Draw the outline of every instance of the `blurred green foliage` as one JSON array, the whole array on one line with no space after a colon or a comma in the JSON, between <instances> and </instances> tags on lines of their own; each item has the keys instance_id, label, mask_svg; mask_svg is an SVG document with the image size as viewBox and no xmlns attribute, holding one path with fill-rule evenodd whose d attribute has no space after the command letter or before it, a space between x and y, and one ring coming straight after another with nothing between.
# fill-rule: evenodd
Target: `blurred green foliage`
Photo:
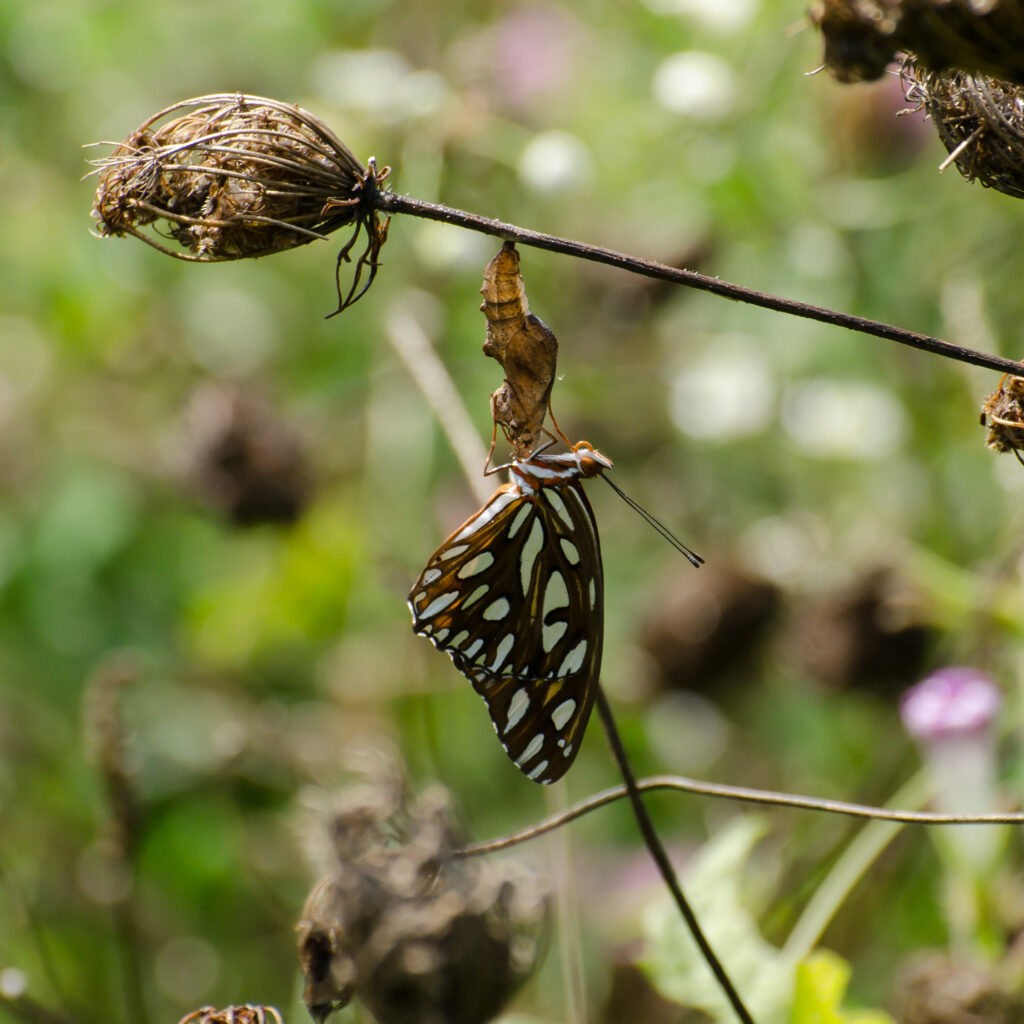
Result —
<instances>
[{"instance_id":1,"label":"blurred green foliage","mask_svg":"<svg viewBox=\"0 0 1024 1024\"><path fill-rule=\"evenodd\" d=\"M392 311L412 308L438 349L485 441L498 367L482 358L478 287L494 241L426 222L395 221L377 284L359 304L334 320L333 246L320 243L257 262L198 267L173 261L132 241L89 236L91 140L119 140L153 112L186 96L237 89L299 103L326 120L357 155L391 165L395 190L879 319L1011 357L1020 351L1020 211L1013 201L934 172L943 152L917 114L895 121L901 100L895 80L849 89L808 73L820 63L820 43L790 0L505 5L257 0L159 5L107 0L10 0L0 5L0 186L6 198L0 309L0 968L23 973L29 995L84 1022L120 1019L124 971L110 909L124 893L100 871L111 808L82 723L83 692L102 685L111 653L128 649L138 667L121 697L126 763L140 810L134 906L141 973L152 1019L170 1021L202 1003L268 1002L301 1020L293 927L316 868L302 857L356 746L376 742L401 751L414 784L436 777L455 789L473 836L498 835L542 816L546 796L507 764L478 698L449 663L409 631L405 591L438 541L475 507L456 460L388 340ZM915 769L916 757L900 726L894 697L932 665L969 661L992 672L1009 693L1002 734L1018 740L1024 469L985 450L976 415L995 375L866 338L528 250L521 255L532 308L560 337L562 377L553 397L562 427L613 457L617 481L709 559L697 575L608 492L593 490L604 546L608 612L605 672L636 767L881 803ZM256 393L302 442L318 490L295 525L233 528L196 487L188 408L197 388L212 381ZM899 961L915 949L946 944L941 867L924 833L906 829L841 908L822 941L853 964L852 999L884 1004ZM617 806L572 827L583 939L591 1019L600 1019L610 963L623 957L655 888L614 881L641 852L627 808ZM778 811L745 869L769 941L779 944L852 833L847 821ZM737 660L686 679L660 656L665 635L698 647L724 620L704 589L722 566L774 589L775 613L724 638ZM650 802L669 841L688 850L737 813L721 803L662 796ZM566 787L575 798L617 781L596 725ZM541 1020L565 1019L557 956L516 1008ZM664 621L665 608L695 588L701 617ZM1005 800L1015 802L1022 771L1011 741ZM906 628L914 644L886 646ZM1012 880L1016 846L1000 868ZM521 855L545 862L542 843Z\"/></svg>"}]
</instances>

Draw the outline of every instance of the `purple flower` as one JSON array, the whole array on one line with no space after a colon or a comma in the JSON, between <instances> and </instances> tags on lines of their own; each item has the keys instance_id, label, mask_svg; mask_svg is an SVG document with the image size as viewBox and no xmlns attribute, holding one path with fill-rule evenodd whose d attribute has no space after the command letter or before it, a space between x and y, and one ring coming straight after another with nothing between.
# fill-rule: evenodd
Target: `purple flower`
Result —
<instances>
[{"instance_id":1,"label":"purple flower","mask_svg":"<svg viewBox=\"0 0 1024 1024\"><path fill-rule=\"evenodd\" d=\"M929 743L946 737L967 735L986 730L994 719L1002 703L1001 691L989 676L975 669L964 667L948 667L935 672L906 692L900 703L901 718L908 732L920 742Z\"/></svg>"},{"instance_id":2,"label":"purple flower","mask_svg":"<svg viewBox=\"0 0 1024 1024\"><path fill-rule=\"evenodd\" d=\"M919 745L933 787L935 804L940 811L953 814L983 814L999 806L996 739L993 725L1002 703L1002 692L988 675L970 667L948 667L934 673L907 691L901 700L900 709L903 724ZM1005 840L1005 830L990 826L955 826L941 830L941 846L950 852L954 863L972 874L985 874L997 858Z\"/></svg>"}]
</instances>

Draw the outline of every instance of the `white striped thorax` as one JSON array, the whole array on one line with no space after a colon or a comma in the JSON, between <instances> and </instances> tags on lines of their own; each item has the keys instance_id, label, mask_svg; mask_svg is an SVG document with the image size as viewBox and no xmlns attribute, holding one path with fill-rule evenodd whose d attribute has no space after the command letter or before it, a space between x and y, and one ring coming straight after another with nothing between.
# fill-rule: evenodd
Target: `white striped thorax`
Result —
<instances>
[{"instance_id":1,"label":"white striped thorax","mask_svg":"<svg viewBox=\"0 0 1024 1024\"><path fill-rule=\"evenodd\" d=\"M509 467L511 481L521 494L527 495L535 493L545 486L558 486L574 479L593 477L613 467L613 462L585 441L579 441L569 452L552 454L539 453L522 460L514 460Z\"/></svg>"}]
</instances>

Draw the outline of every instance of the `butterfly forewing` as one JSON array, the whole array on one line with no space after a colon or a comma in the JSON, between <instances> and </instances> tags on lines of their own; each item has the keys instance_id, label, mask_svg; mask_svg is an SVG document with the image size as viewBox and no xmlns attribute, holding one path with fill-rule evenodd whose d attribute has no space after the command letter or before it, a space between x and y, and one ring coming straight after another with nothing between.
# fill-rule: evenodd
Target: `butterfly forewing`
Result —
<instances>
[{"instance_id":1,"label":"butterfly forewing","mask_svg":"<svg viewBox=\"0 0 1024 1024\"><path fill-rule=\"evenodd\" d=\"M429 638L439 650L444 650L486 701L492 722L509 756L527 776L540 782L554 782L566 772L576 756L591 710L600 667L603 630L603 579L596 523L579 478L572 476L525 494L512 483L500 489L482 509L455 532L434 553L410 594L414 631Z\"/></svg>"}]
</instances>

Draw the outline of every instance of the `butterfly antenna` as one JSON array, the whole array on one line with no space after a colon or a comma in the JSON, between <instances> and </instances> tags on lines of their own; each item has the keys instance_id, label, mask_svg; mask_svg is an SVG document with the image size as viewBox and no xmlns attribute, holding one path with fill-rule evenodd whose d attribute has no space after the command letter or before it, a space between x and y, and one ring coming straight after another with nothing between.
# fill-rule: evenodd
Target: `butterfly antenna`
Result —
<instances>
[{"instance_id":1,"label":"butterfly antenna","mask_svg":"<svg viewBox=\"0 0 1024 1024\"><path fill-rule=\"evenodd\" d=\"M700 567L706 561L703 557L697 554L680 541L674 534L651 513L614 483L607 474L601 473L602 477L616 493L660 535L696 567Z\"/></svg>"}]
</instances>

